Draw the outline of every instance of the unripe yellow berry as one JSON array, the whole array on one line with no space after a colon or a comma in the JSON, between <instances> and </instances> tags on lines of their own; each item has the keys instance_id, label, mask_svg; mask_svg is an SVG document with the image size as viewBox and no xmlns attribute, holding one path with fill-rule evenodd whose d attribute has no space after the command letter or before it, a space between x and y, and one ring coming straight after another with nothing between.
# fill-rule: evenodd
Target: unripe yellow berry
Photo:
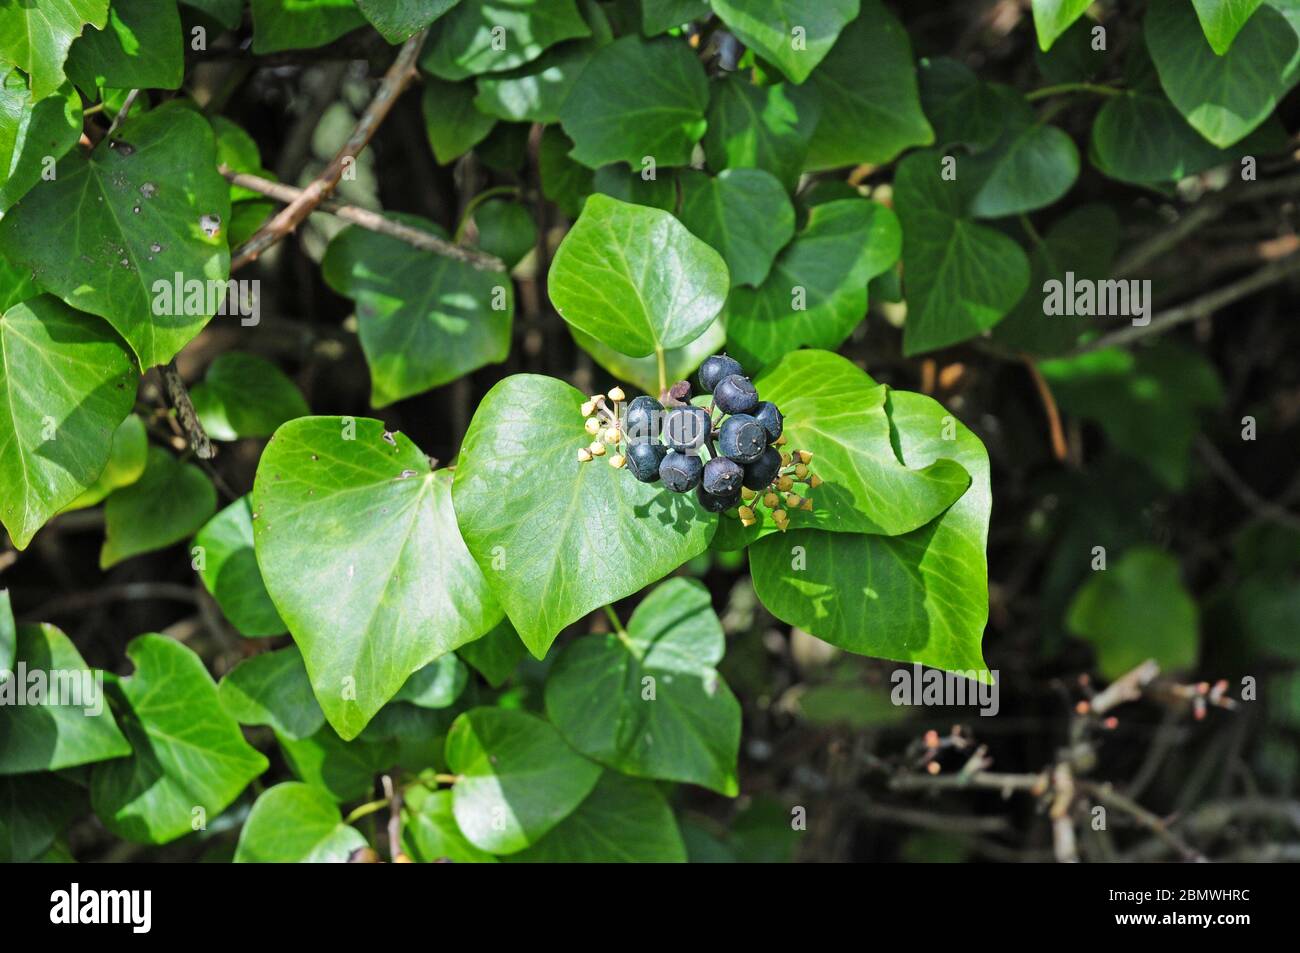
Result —
<instances>
[{"instance_id":1,"label":"unripe yellow berry","mask_svg":"<svg viewBox=\"0 0 1300 953\"><path fill-rule=\"evenodd\" d=\"M606 453L606 449L604 445L598 441L591 443L588 449L593 456L602 456Z\"/></svg>"},{"instance_id":2,"label":"unripe yellow berry","mask_svg":"<svg viewBox=\"0 0 1300 953\"><path fill-rule=\"evenodd\" d=\"M594 400L590 399L582 403L581 412L584 417L589 417L595 412L596 404Z\"/></svg>"},{"instance_id":3,"label":"unripe yellow berry","mask_svg":"<svg viewBox=\"0 0 1300 953\"><path fill-rule=\"evenodd\" d=\"M788 475L783 475L778 479L777 488L782 492L787 492L793 488L793 478Z\"/></svg>"},{"instance_id":4,"label":"unripe yellow berry","mask_svg":"<svg viewBox=\"0 0 1300 953\"><path fill-rule=\"evenodd\" d=\"M625 393L620 387L616 386L608 391L608 397L615 402L620 402L625 400Z\"/></svg>"},{"instance_id":5,"label":"unripe yellow berry","mask_svg":"<svg viewBox=\"0 0 1300 953\"><path fill-rule=\"evenodd\" d=\"M608 462L611 467L618 468L623 468L626 463L625 456L616 453L611 456Z\"/></svg>"},{"instance_id":6,"label":"unripe yellow berry","mask_svg":"<svg viewBox=\"0 0 1300 953\"><path fill-rule=\"evenodd\" d=\"M802 462L806 465L812 461L814 455L811 451L801 450L796 452Z\"/></svg>"},{"instance_id":7,"label":"unripe yellow berry","mask_svg":"<svg viewBox=\"0 0 1300 953\"><path fill-rule=\"evenodd\" d=\"M815 488L819 487L824 481L818 475L814 474L811 478L809 483L810 487Z\"/></svg>"},{"instance_id":8,"label":"unripe yellow berry","mask_svg":"<svg viewBox=\"0 0 1300 953\"><path fill-rule=\"evenodd\" d=\"M593 457L590 451L586 448L580 448L577 452L578 461L585 463L590 461Z\"/></svg>"},{"instance_id":9,"label":"unripe yellow berry","mask_svg":"<svg viewBox=\"0 0 1300 953\"><path fill-rule=\"evenodd\" d=\"M595 416L588 418L585 423L585 429L588 434L594 436L600 431L601 427L600 422Z\"/></svg>"},{"instance_id":10,"label":"unripe yellow berry","mask_svg":"<svg viewBox=\"0 0 1300 953\"><path fill-rule=\"evenodd\" d=\"M742 499L749 501L754 499L757 495L755 491L748 488L742 488L741 493Z\"/></svg>"},{"instance_id":11,"label":"unripe yellow berry","mask_svg":"<svg viewBox=\"0 0 1300 953\"><path fill-rule=\"evenodd\" d=\"M804 499L800 508L805 511L811 512L813 509L813 504L811 499Z\"/></svg>"},{"instance_id":12,"label":"unripe yellow berry","mask_svg":"<svg viewBox=\"0 0 1300 953\"><path fill-rule=\"evenodd\" d=\"M752 520L756 516L752 508L748 506L742 506L738 508L738 513L742 521L748 519Z\"/></svg>"},{"instance_id":13,"label":"unripe yellow berry","mask_svg":"<svg viewBox=\"0 0 1300 953\"><path fill-rule=\"evenodd\" d=\"M618 427L611 427L606 429L603 436L605 442L612 445L617 444L621 438L621 434Z\"/></svg>"},{"instance_id":14,"label":"unripe yellow berry","mask_svg":"<svg viewBox=\"0 0 1300 953\"><path fill-rule=\"evenodd\" d=\"M773 492L768 492L765 496L763 502L769 508L773 508L778 506L780 501L778 495Z\"/></svg>"},{"instance_id":15,"label":"unripe yellow berry","mask_svg":"<svg viewBox=\"0 0 1300 953\"><path fill-rule=\"evenodd\" d=\"M798 508L803 501L797 494L789 493L785 497L786 504L792 509Z\"/></svg>"},{"instance_id":16,"label":"unripe yellow berry","mask_svg":"<svg viewBox=\"0 0 1300 953\"><path fill-rule=\"evenodd\" d=\"M798 479L803 479L807 477L808 473L808 468L806 464L801 463L795 466L794 476Z\"/></svg>"}]
</instances>

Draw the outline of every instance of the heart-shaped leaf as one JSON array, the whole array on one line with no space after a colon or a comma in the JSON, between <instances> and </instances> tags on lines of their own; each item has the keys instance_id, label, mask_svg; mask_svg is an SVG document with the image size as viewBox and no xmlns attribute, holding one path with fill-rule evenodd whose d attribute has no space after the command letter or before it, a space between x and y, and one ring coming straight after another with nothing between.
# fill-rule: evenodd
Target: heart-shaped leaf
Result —
<instances>
[{"instance_id":1,"label":"heart-shaped leaf","mask_svg":"<svg viewBox=\"0 0 1300 953\"><path fill-rule=\"evenodd\" d=\"M1215 53L1221 55L1225 54L1230 48L1238 33L1264 0L1193 0L1193 4L1205 35Z\"/></svg>"},{"instance_id":2,"label":"heart-shaped leaf","mask_svg":"<svg viewBox=\"0 0 1300 953\"><path fill-rule=\"evenodd\" d=\"M402 241L365 229L349 226L332 240L322 263L322 273L331 287L355 301L361 344L372 373L372 404L378 408L450 382L484 365L503 361L509 352L514 307L512 282L503 273L477 269L469 264L415 248ZM407 217L406 223L446 237L433 223Z\"/></svg>"},{"instance_id":3,"label":"heart-shaped leaf","mask_svg":"<svg viewBox=\"0 0 1300 953\"><path fill-rule=\"evenodd\" d=\"M359 737L346 742L326 723L312 736L300 740L277 731L276 738L286 761L295 776L341 803L365 798L373 791L376 775L392 769L398 754L398 746L394 739L377 733L370 725Z\"/></svg>"},{"instance_id":4,"label":"heart-shaped leaf","mask_svg":"<svg viewBox=\"0 0 1300 953\"><path fill-rule=\"evenodd\" d=\"M41 526L94 483L109 457L115 428L128 414L134 401L137 378L132 358L108 326L94 317L70 309L52 297L41 296L8 308L0 318L0 473L6 490L0 495L0 518L17 548L24 549Z\"/></svg>"},{"instance_id":5,"label":"heart-shaped leaf","mask_svg":"<svg viewBox=\"0 0 1300 953\"><path fill-rule=\"evenodd\" d=\"M581 411L585 396L560 380L532 375L515 375L495 385L479 405L463 443L454 481L455 510L466 542L524 643L540 659L563 628L591 611L654 583L708 547L717 519L700 508L692 497L673 494L661 485L639 483L629 472L606 465L607 456L580 463L576 451L589 443Z\"/></svg>"},{"instance_id":6,"label":"heart-shaped leaf","mask_svg":"<svg viewBox=\"0 0 1300 953\"><path fill-rule=\"evenodd\" d=\"M209 436L214 439L228 441L244 438L269 436L286 420L308 415L310 410L300 391L277 365L259 356L232 351L221 354L210 364L203 380L191 390L191 398L200 421Z\"/></svg>"},{"instance_id":7,"label":"heart-shaped leaf","mask_svg":"<svg viewBox=\"0 0 1300 953\"><path fill-rule=\"evenodd\" d=\"M407 790L405 820L403 835L409 853L416 861L428 863L446 861L457 863L497 863L497 857L476 847L466 839L457 825L453 811L453 796L450 790L431 791L420 785Z\"/></svg>"},{"instance_id":8,"label":"heart-shaped leaf","mask_svg":"<svg viewBox=\"0 0 1300 953\"><path fill-rule=\"evenodd\" d=\"M268 768L267 760L245 741L237 723L222 707L216 687L198 656L182 644L161 635L149 634L133 639L125 652L136 668L132 677L119 679L113 703L121 726L135 754L95 765L91 778L91 797L95 812L108 829L122 838L141 843L163 844L192 832L197 808L208 822L217 817L253 779Z\"/></svg>"},{"instance_id":9,"label":"heart-shaped leaf","mask_svg":"<svg viewBox=\"0 0 1300 953\"><path fill-rule=\"evenodd\" d=\"M679 218L692 232L722 254L728 268L732 285L759 285L766 277L774 258L794 234L795 218L794 209L780 182L773 175L758 169L728 169L713 177L692 171L681 178L682 198Z\"/></svg>"},{"instance_id":10,"label":"heart-shaped leaf","mask_svg":"<svg viewBox=\"0 0 1300 953\"><path fill-rule=\"evenodd\" d=\"M475 108L473 85L467 82L459 83L444 82L434 78L426 78L424 85L422 104L426 134L436 160L441 165L448 165L483 141L496 125L497 119Z\"/></svg>"},{"instance_id":11,"label":"heart-shaped leaf","mask_svg":"<svg viewBox=\"0 0 1300 953\"><path fill-rule=\"evenodd\" d=\"M841 31L859 12L859 0L713 0L712 6L716 14L743 43L774 64L793 82L802 84L830 51Z\"/></svg>"},{"instance_id":12,"label":"heart-shaped leaf","mask_svg":"<svg viewBox=\"0 0 1300 953\"><path fill-rule=\"evenodd\" d=\"M664 863L687 862L686 849L671 808L653 784L605 771L591 792L574 811L532 847L506 857L507 861L525 863Z\"/></svg>"},{"instance_id":13,"label":"heart-shaped leaf","mask_svg":"<svg viewBox=\"0 0 1300 953\"><path fill-rule=\"evenodd\" d=\"M1183 586L1178 560L1154 547L1140 547L1127 551L1117 563L1105 571L1096 571L1077 593L1068 610L1066 624L1072 633L1094 644L1101 674L1114 680L1148 659L1156 659L1162 670L1185 671L1195 668L1199 645L1197 604Z\"/></svg>"},{"instance_id":14,"label":"heart-shaped leaf","mask_svg":"<svg viewBox=\"0 0 1300 953\"><path fill-rule=\"evenodd\" d=\"M306 739L318 732L325 723L324 715L312 692L311 685L299 650L291 645L286 648L253 656L241 662L223 677L218 685L220 698L224 709L242 725L270 725L278 734L294 739Z\"/></svg>"},{"instance_id":15,"label":"heart-shaped leaf","mask_svg":"<svg viewBox=\"0 0 1300 953\"><path fill-rule=\"evenodd\" d=\"M56 180L38 182L0 222L0 253L33 272L36 282L74 307L106 318L132 347L144 368L168 362L210 319L222 304L229 270L229 253L223 229L231 216L228 182L217 172L214 140L210 125L196 112L178 103L164 105L127 121L114 139L103 141L88 158L75 151L60 162Z\"/></svg>"},{"instance_id":16,"label":"heart-shaped leaf","mask_svg":"<svg viewBox=\"0 0 1300 953\"><path fill-rule=\"evenodd\" d=\"M468 672L465 666L455 654L447 654L431 662L411 675L394 698L423 708L436 709L446 708L453 704L465 687L468 679Z\"/></svg>"},{"instance_id":17,"label":"heart-shaped leaf","mask_svg":"<svg viewBox=\"0 0 1300 953\"><path fill-rule=\"evenodd\" d=\"M0 776L0 863L23 863L39 858L74 818L85 810L85 795L81 788L55 774L36 774L13 777Z\"/></svg>"},{"instance_id":18,"label":"heart-shaped leaf","mask_svg":"<svg viewBox=\"0 0 1300 953\"><path fill-rule=\"evenodd\" d=\"M135 483L143 474L147 464L148 438L144 422L138 415L130 414L119 425L113 436L109 458L99 476L92 484L61 512L67 512L97 505L114 491Z\"/></svg>"},{"instance_id":19,"label":"heart-shaped leaf","mask_svg":"<svg viewBox=\"0 0 1300 953\"><path fill-rule=\"evenodd\" d=\"M180 462L167 451L157 447L150 447L144 472L138 481L111 494L105 505L106 536L100 554L100 568L106 569L128 558L170 546L194 534L215 513L217 500L215 490L204 472L194 465Z\"/></svg>"},{"instance_id":20,"label":"heart-shaped leaf","mask_svg":"<svg viewBox=\"0 0 1300 953\"><path fill-rule=\"evenodd\" d=\"M481 849L497 854L515 853L535 843L573 811L594 788L603 769L574 752L551 725L536 716L521 711L496 708L475 708L460 715L453 724L446 741L446 759L450 770L458 776L452 790L454 815L461 831L470 842Z\"/></svg>"},{"instance_id":21,"label":"heart-shaped leaf","mask_svg":"<svg viewBox=\"0 0 1300 953\"><path fill-rule=\"evenodd\" d=\"M991 502L987 454L980 440L932 398L897 390L890 395L890 419L904 461L915 470L943 458L954 460L971 473L972 486L958 501L931 522L905 535L891 536L799 531L766 537L749 549L751 571L758 598L779 618L848 651L899 661L920 663L989 679L979 646L988 614L988 578L985 551Z\"/></svg>"},{"instance_id":22,"label":"heart-shaped leaf","mask_svg":"<svg viewBox=\"0 0 1300 953\"><path fill-rule=\"evenodd\" d=\"M234 857L235 863L345 863L352 852L368 845L365 837L354 828L343 823L337 804L320 790L299 782L285 782L270 788L259 796L242 828Z\"/></svg>"},{"instance_id":23,"label":"heart-shaped leaf","mask_svg":"<svg viewBox=\"0 0 1300 953\"><path fill-rule=\"evenodd\" d=\"M252 496L256 556L269 594L301 650L318 700L330 723L344 739L353 739L414 671L492 628L501 617L481 572L460 540L452 508L450 471L431 471L427 457L403 434L388 434L378 420L311 416L287 422L273 436L260 460Z\"/></svg>"},{"instance_id":24,"label":"heart-shaped leaf","mask_svg":"<svg viewBox=\"0 0 1300 953\"><path fill-rule=\"evenodd\" d=\"M72 44L65 66L67 74L83 91L92 96L102 87L176 89L180 87L184 71L184 45L180 17L173 0L113 0L108 21L103 29L88 29Z\"/></svg>"},{"instance_id":25,"label":"heart-shaped leaf","mask_svg":"<svg viewBox=\"0 0 1300 953\"><path fill-rule=\"evenodd\" d=\"M964 200L961 183L944 177L941 156L934 151L910 155L900 163L895 179L895 205L903 230L903 260L908 309L904 335L904 352L911 355L957 343L991 328L1016 305L1028 288L1029 266L1027 255L1016 242L1001 233L963 218Z\"/></svg>"},{"instance_id":26,"label":"heart-shaped leaf","mask_svg":"<svg viewBox=\"0 0 1300 953\"><path fill-rule=\"evenodd\" d=\"M629 204L598 194L588 198L581 215L558 248L548 278L549 295L559 314L573 327L630 356L638 357L685 345L702 334L722 308L729 286L728 269L719 254L691 233L667 211Z\"/></svg>"},{"instance_id":27,"label":"heart-shaped leaf","mask_svg":"<svg viewBox=\"0 0 1300 953\"><path fill-rule=\"evenodd\" d=\"M1079 171L1079 154L1073 141L1062 129L1035 121L1010 123L1001 136L990 148L960 162L962 174L974 180L968 205L969 214L975 217L995 218L1024 213L1052 204L1062 197L1077 179Z\"/></svg>"},{"instance_id":28,"label":"heart-shaped leaf","mask_svg":"<svg viewBox=\"0 0 1300 953\"><path fill-rule=\"evenodd\" d=\"M241 634L252 637L279 635L287 630L268 594L255 557L253 523L249 498L245 496L231 504L207 522L195 537L194 544L203 555L199 571L203 584L220 606L223 614Z\"/></svg>"},{"instance_id":29,"label":"heart-shaped leaf","mask_svg":"<svg viewBox=\"0 0 1300 953\"><path fill-rule=\"evenodd\" d=\"M922 61L919 77L920 93L925 113L934 128L936 144L941 147L964 146L974 154L987 149L1001 136L1008 119L1007 108L1028 110L1028 121L1033 122L1034 114L1022 96L1009 88L981 80L968 66L952 58L940 57ZM1007 92L1013 93L1009 101Z\"/></svg>"},{"instance_id":30,"label":"heart-shaped leaf","mask_svg":"<svg viewBox=\"0 0 1300 953\"><path fill-rule=\"evenodd\" d=\"M811 82L821 95L822 111L808 150L807 168L817 170L857 164L890 162L907 148L932 143L934 133L922 112L910 42L902 24L877 0L862 0L860 16L845 28L828 56L813 74Z\"/></svg>"},{"instance_id":31,"label":"heart-shaped leaf","mask_svg":"<svg viewBox=\"0 0 1300 953\"><path fill-rule=\"evenodd\" d=\"M294 0L250 0L253 29L253 53L262 54L293 49L308 49L327 44L349 32L367 24L353 0L315 0L305 3Z\"/></svg>"},{"instance_id":32,"label":"heart-shaped leaf","mask_svg":"<svg viewBox=\"0 0 1300 953\"><path fill-rule=\"evenodd\" d=\"M705 587L695 580L673 579L654 589L637 608L624 632L589 636L569 644L548 675L545 694L547 716L570 744L587 756L624 774L699 784L729 796L737 795L736 762L740 738L741 712L738 702L715 668L725 652L725 637Z\"/></svg>"},{"instance_id":33,"label":"heart-shaped leaf","mask_svg":"<svg viewBox=\"0 0 1300 953\"><path fill-rule=\"evenodd\" d=\"M782 409L787 447L813 452L812 471L824 481L809 493L814 505L813 511L791 510L788 515L791 528L813 528L843 533L868 533L892 536L910 532L932 521L966 493L973 477L950 455L942 455L917 467L901 459L893 444L889 405L891 392L844 357L823 351L808 350L792 352L755 380L759 395ZM719 531L720 545L737 546L778 531L761 509L759 523L738 535L736 521L725 519Z\"/></svg>"},{"instance_id":34,"label":"heart-shaped leaf","mask_svg":"<svg viewBox=\"0 0 1300 953\"><path fill-rule=\"evenodd\" d=\"M0 59L17 67L31 77L33 99L40 100L52 93L64 83L64 64L73 41L81 34L86 25L101 29L108 20L109 0L43 0L39 3L8 3L0 16Z\"/></svg>"},{"instance_id":35,"label":"heart-shaped leaf","mask_svg":"<svg viewBox=\"0 0 1300 953\"><path fill-rule=\"evenodd\" d=\"M572 90L558 110L563 130L575 143L571 156L591 168L621 161L640 171L647 156L658 166L688 165L693 148L705 132L709 92L706 74L692 50L677 39L647 41L635 36L624 36L597 51L575 81Z\"/></svg>"},{"instance_id":36,"label":"heart-shaped leaf","mask_svg":"<svg viewBox=\"0 0 1300 953\"><path fill-rule=\"evenodd\" d=\"M573 0L462 0L438 21L421 60L421 66L438 77L453 81L479 74L505 71L536 59L549 47L565 39L589 36L590 31Z\"/></svg>"},{"instance_id":37,"label":"heart-shaped leaf","mask_svg":"<svg viewBox=\"0 0 1300 953\"><path fill-rule=\"evenodd\" d=\"M724 311L730 350L750 371L761 367L802 346L836 349L866 316L869 281L896 263L902 243L898 220L886 206L860 199L841 199L813 206L803 231L779 254L767 279L758 289L734 288Z\"/></svg>"},{"instance_id":38,"label":"heart-shaped leaf","mask_svg":"<svg viewBox=\"0 0 1300 953\"><path fill-rule=\"evenodd\" d=\"M513 672L517 664L526 654L527 650L514 628L507 619L503 619L497 626L481 637L460 647L456 653L484 677L491 686L499 688Z\"/></svg>"},{"instance_id":39,"label":"heart-shaped leaf","mask_svg":"<svg viewBox=\"0 0 1300 953\"><path fill-rule=\"evenodd\" d=\"M6 710L0 721L0 775L50 771L129 755L132 749L119 730L103 694L103 674L89 669L71 640L55 626L47 625L24 625L17 629L15 665L0 665L0 703ZM8 615L7 594L0 612Z\"/></svg>"},{"instance_id":40,"label":"heart-shaped leaf","mask_svg":"<svg viewBox=\"0 0 1300 953\"><path fill-rule=\"evenodd\" d=\"M30 92L27 79L16 69L0 70L0 174L0 210L8 210L41 178L47 159L59 160L78 142L82 124L80 98L70 84L62 85L54 94L38 101Z\"/></svg>"},{"instance_id":41,"label":"heart-shaped leaf","mask_svg":"<svg viewBox=\"0 0 1300 953\"><path fill-rule=\"evenodd\" d=\"M1032 0L1033 17L1040 48L1044 51L1049 50L1055 42L1087 9L1093 0Z\"/></svg>"},{"instance_id":42,"label":"heart-shaped leaf","mask_svg":"<svg viewBox=\"0 0 1300 953\"><path fill-rule=\"evenodd\" d=\"M1145 19L1145 38L1163 87L1172 102L1200 134L1221 149L1238 142L1267 119L1283 96L1300 78L1300 4L1287 4L1286 15L1268 4L1260 7L1236 36L1227 52L1218 56L1204 36L1192 6L1182 0L1152 0Z\"/></svg>"},{"instance_id":43,"label":"heart-shaped leaf","mask_svg":"<svg viewBox=\"0 0 1300 953\"><path fill-rule=\"evenodd\" d=\"M759 168L774 174L787 190L792 190L797 183L811 137L821 115L821 99L813 85L776 84L769 86L756 86L740 76L714 82L707 116L708 126L702 144L708 165L715 172L736 168Z\"/></svg>"}]
</instances>

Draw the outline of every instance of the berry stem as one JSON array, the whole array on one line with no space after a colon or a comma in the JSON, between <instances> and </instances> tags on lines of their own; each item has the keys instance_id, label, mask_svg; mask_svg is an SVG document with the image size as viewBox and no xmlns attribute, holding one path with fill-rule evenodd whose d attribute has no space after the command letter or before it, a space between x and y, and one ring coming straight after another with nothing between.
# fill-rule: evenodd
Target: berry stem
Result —
<instances>
[{"instance_id":1,"label":"berry stem","mask_svg":"<svg viewBox=\"0 0 1300 953\"><path fill-rule=\"evenodd\" d=\"M666 360L664 348L660 345L656 345L655 352L657 363L659 388L661 400L666 393L668 389L666 369Z\"/></svg>"}]
</instances>

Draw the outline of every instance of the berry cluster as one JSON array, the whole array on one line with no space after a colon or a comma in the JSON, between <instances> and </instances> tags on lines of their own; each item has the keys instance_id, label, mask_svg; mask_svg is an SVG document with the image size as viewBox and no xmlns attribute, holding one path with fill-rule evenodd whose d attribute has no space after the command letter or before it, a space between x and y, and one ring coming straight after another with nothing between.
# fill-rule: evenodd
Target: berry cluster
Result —
<instances>
[{"instance_id":1,"label":"berry cluster","mask_svg":"<svg viewBox=\"0 0 1300 953\"><path fill-rule=\"evenodd\" d=\"M612 449L609 465L628 469L637 480L647 483L662 481L668 489L682 494L694 490L701 505L710 512L736 511L745 527L758 521L757 506L768 507L775 525L784 532L788 525L788 509L812 510L812 500L794 493L796 483L815 488L822 481L808 470L813 455L806 451L784 452L783 415L773 403L762 400L737 361L722 354L707 358L699 370L699 385L714 397L708 408L690 405L691 387L688 381L678 382L657 400L649 396L636 397L618 416L625 396L621 388L613 388L607 396L595 395L582 406L587 431L595 441L578 451L579 461L588 462ZM708 450L707 463L701 456L701 450ZM626 440L626 452L619 451Z\"/></svg>"}]
</instances>

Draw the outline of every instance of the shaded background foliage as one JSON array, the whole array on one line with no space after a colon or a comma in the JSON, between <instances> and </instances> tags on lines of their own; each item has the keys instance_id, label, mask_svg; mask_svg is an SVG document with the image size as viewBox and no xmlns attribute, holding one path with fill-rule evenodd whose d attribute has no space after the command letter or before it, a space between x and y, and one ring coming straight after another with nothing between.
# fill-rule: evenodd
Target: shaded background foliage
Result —
<instances>
[{"instance_id":1,"label":"shaded background foliage","mask_svg":"<svg viewBox=\"0 0 1300 953\"><path fill-rule=\"evenodd\" d=\"M1214 857L1293 860L1299 850L1296 735L1300 728L1300 522L1299 518L1300 346L1294 274L1170 332L1158 352L1139 349L1137 363L1082 375L1075 364L1044 362L1040 370L1060 405L1065 457L1057 460L1040 387L1022 359L974 340L915 357L903 354L898 305L873 294L870 315L839 349L883 383L936 396L983 439L991 459L994 506L989 543L990 615L983 652L1002 682L999 717L979 719L970 709L899 709L887 703L892 664L842 653L774 619L754 598L743 555L710 552L683 570L707 586L728 638L721 670L744 714L738 801L684 785L673 796L693 856L769 860L1020 860L1052 857L1051 826L1031 793L1005 799L997 789L933 793L918 774L935 749L922 739L936 731L944 772L957 772L983 744L994 772L1037 773L1080 739L1075 707L1090 691L1080 678L1113 680L1146 656L1152 632L1181 611L1179 588L1195 603L1193 643L1177 633L1178 684L1258 678L1259 700L1194 718L1191 700L1169 690L1119 710L1114 727L1085 729L1098 781L1111 781L1161 816L1181 816L1188 840ZM468 154L444 164L434 161L420 95L402 96L339 197L365 207L421 215L454 235L472 198L498 186L516 188L539 236L516 274L513 338L506 360L372 413L436 459L453 460L480 399L502 377L520 372L554 375L591 394L617 383L575 341L549 303L543 276L571 217L541 194L538 127L498 122ZM1295 188L1260 198L1235 183L1237 164L1214 162L1152 188L1126 184L1099 172L1086 150L1103 98L1084 95L1037 102L1086 158L1066 198L998 228L1029 250L1066 216L1097 202L1113 210L1119 249L1132 250L1212 202L1222 208L1130 275L1153 280L1157 312L1220 288L1295 250ZM127 639L139 632L167 632L193 648L219 677L248 653L175 547L100 570L102 516L91 509L56 519L20 558L0 554L18 619L59 623L92 665L119 669ZM187 90L249 132L265 168L282 181L306 184L339 148L393 52L373 30L357 30L314 50L259 53L246 18L234 32L216 31L208 53L187 53ZM234 348L268 358L293 378L314 414L370 415L370 375L355 333L354 304L327 284L317 263L339 223L319 214L260 261L262 324L254 330L215 320L178 360L184 378L197 382L216 357ZM1028 91L1058 83L1063 59L1088 56L1086 21L1073 26L1049 55L1039 50L1027 3L910 3L895 6L924 74L928 58L954 57L984 80ZM116 842L91 820L70 829L66 848L78 859L181 859L232 855L235 824L253 800L251 790L204 835L149 849ZM1080 834L1088 858L1168 856L1170 848L1137 818L1115 810L1109 836ZM1140 12L1100 3L1111 51L1093 78L1127 85L1119 54L1142 41ZM1259 156L1263 179L1293 178L1298 99L1290 94L1276 110L1276 137ZM263 441L226 444L213 466L224 505L252 484ZM814 173L800 185L801 194L839 196L849 182L888 188L898 164ZM549 660L521 662L505 693L519 707L539 708ZM273 762L267 782L304 773L289 754L261 745ZM1094 580L1089 569L1093 546L1106 547L1110 576ZM567 630L559 642L607 627L597 613ZM636 3L603 4L615 25L635 16ZM808 831L790 832L791 807L807 807ZM1241 439L1245 416L1257 420L1257 438ZM1104 608L1099 622L1076 598Z\"/></svg>"}]
</instances>

